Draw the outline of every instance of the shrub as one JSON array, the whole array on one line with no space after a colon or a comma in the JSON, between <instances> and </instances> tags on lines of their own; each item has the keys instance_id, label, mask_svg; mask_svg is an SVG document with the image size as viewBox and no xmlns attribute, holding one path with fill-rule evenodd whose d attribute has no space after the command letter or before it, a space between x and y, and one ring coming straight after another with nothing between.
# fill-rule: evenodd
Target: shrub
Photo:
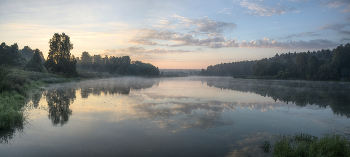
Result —
<instances>
[{"instance_id":1,"label":"shrub","mask_svg":"<svg viewBox=\"0 0 350 157\"><path fill-rule=\"evenodd\" d=\"M303 157L323 156L332 157L346 157L350 156L350 141L345 138L345 137L340 135L328 133L321 137L320 138L306 134L296 134L295 136L281 135L277 136L276 140L274 145L271 145L268 140L261 144L260 148L263 153L271 155L277 157L296 157L294 156Z\"/></svg>"}]
</instances>

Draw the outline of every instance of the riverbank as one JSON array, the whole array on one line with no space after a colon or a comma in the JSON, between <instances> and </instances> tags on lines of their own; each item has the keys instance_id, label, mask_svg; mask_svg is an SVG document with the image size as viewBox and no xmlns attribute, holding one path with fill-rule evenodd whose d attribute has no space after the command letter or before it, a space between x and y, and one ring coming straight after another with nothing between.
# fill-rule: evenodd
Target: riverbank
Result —
<instances>
[{"instance_id":1,"label":"riverbank","mask_svg":"<svg viewBox=\"0 0 350 157\"><path fill-rule=\"evenodd\" d=\"M63 83L65 82L78 81L97 78L103 78L120 77L123 75L117 74L111 74L107 72L101 72L82 70L78 72L76 77L65 77L64 75L48 73L36 72L24 70L17 67L0 67L0 73L2 77L0 79L0 130L9 129L13 128L19 125L22 125L24 120L23 113L22 109L25 104L25 99L29 90L37 89L41 86L48 84Z\"/></svg>"},{"instance_id":2,"label":"riverbank","mask_svg":"<svg viewBox=\"0 0 350 157\"><path fill-rule=\"evenodd\" d=\"M22 125L25 119L22 109L25 104L25 100L27 96L27 91L32 90L38 89L38 88L47 84L60 83L95 78L100 78L117 77L121 75L114 75L107 73L100 72L82 71L78 72L78 77L71 78L67 78L56 74L28 71L14 67L0 67L1 78L0 81L0 130L15 128Z\"/></svg>"},{"instance_id":3,"label":"riverbank","mask_svg":"<svg viewBox=\"0 0 350 157\"><path fill-rule=\"evenodd\" d=\"M37 89L41 86L45 85L47 83L58 83L70 81L70 79L64 78L60 76L52 74L46 73L33 72L11 67L0 67L0 72L2 76L0 80L0 130L15 128L15 127L23 125L24 119L23 113L22 109L25 104L25 99L27 96L27 92L32 89Z\"/></svg>"},{"instance_id":4,"label":"riverbank","mask_svg":"<svg viewBox=\"0 0 350 157\"><path fill-rule=\"evenodd\" d=\"M262 152L267 156L279 156L288 157L301 156L299 157L308 156L317 156L340 157L345 157L350 156L350 141L343 135L338 134L334 133L325 133L322 137L318 137L307 134L297 134L294 136L284 135L280 135L276 137L274 144L272 144L268 141L263 142L259 147Z\"/></svg>"}]
</instances>

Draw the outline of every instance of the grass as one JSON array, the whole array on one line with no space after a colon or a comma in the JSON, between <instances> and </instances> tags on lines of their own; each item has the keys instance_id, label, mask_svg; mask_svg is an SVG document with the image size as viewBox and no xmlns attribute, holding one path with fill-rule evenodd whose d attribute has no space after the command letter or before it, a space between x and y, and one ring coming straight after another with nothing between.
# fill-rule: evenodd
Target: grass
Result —
<instances>
[{"instance_id":1,"label":"grass","mask_svg":"<svg viewBox=\"0 0 350 157\"><path fill-rule=\"evenodd\" d=\"M1 73L0 82L0 130L12 129L22 125L24 121L23 113L22 109L25 104L25 99L27 95L27 91L31 89L37 89L42 86L43 86L47 83L58 83L71 81L72 79L62 77L58 75L48 73L44 73L27 71L17 68L10 67L0 66L0 75Z\"/></svg>"},{"instance_id":2,"label":"grass","mask_svg":"<svg viewBox=\"0 0 350 157\"><path fill-rule=\"evenodd\" d=\"M23 125L24 119L22 110L21 110L24 105L25 97L15 91L7 91L0 93L0 130L3 129L9 129L16 126L20 126Z\"/></svg>"},{"instance_id":3,"label":"grass","mask_svg":"<svg viewBox=\"0 0 350 157\"><path fill-rule=\"evenodd\" d=\"M260 146L260 150L266 155L276 157L350 157L350 141L343 136L338 134L332 133L325 133L322 137L318 137L307 134L297 134L294 136L285 135L281 135L277 136L274 146L268 141L263 142Z\"/></svg>"},{"instance_id":4,"label":"grass","mask_svg":"<svg viewBox=\"0 0 350 157\"><path fill-rule=\"evenodd\" d=\"M79 75L78 78L66 78L59 75L48 73L36 72L23 70L19 68L6 66L1 65L0 68L0 130L7 130L17 128L23 124L24 120L23 113L22 109L25 104L25 99L27 96L27 91L31 89L36 89L47 84L56 83L60 83L83 79L96 78L114 77L120 75L112 75L108 73L95 72L85 71L79 71Z\"/></svg>"}]
</instances>

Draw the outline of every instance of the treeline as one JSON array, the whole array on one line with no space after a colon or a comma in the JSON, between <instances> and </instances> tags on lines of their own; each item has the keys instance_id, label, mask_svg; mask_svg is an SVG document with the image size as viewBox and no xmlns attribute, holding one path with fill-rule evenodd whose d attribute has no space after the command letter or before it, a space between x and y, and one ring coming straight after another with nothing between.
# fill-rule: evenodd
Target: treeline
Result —
<instances>
[{"instance_id":1,"label":"treeline","mask_svg":"<svg viewBox=\"0 0 350 157\"><path fill-rule=\"evenodd\" d=\"M42 64L46 60L44 60L42 52L38 49L33 50L27 46L26 46L21 50L18 49L18 47L17 43L14 44L10 46L7 45L3 42L0 47L0 66L16 66L24 68L29 70L42 72L43 68Z\"/></svg>"},{"instance_id":2,"label":"treeline","mask_svg":"<svg viewBox=\"0 0 350 157\"><path fill-rule=\"evenodd\" d=\"M252 73L251 69L252 65L256 64L257 61L238 61L240 62L224 63L218 64L213 66L211 65L207 67L207 70L202 69L201 73L200 73L201 75L212 76L241 76L252 75Z\"/></svg>"},{"instance_id":3,"label":"treeline","mask_svg":"<svg viewBox=\"0 0 350 157\"><path fill-rule=\"evenodd\" d=\"M277 54L273 57L268 59L264 59L257 61L257 63L252 66L252 72L254 76L264 76L273 77L279 79L287 79L291 78L295 79L318 80L338 80L343 79L350 80L350 45L348 42L345 46L341 45L336 48L332 50L323 50L315 52L316 51L311 52L289 53L279 55Z\"/></svg>"},{"instance_id":4,"label":"treeline","mask_svg":"<svg viewBox=\"0 0 350 157\"><path fill-rule=\"evenodd\" d=\"M257 61L247 61L230 63L220 64L208 67L207 70L202 70L201 75L235 76L250 75L260 78L292 79L319 80L339 80L343 79L350 80L350 45L348 42L345 46L341 45L336 48L332 50L327 49L327 50L322 49L322 50L310 52L311 51L306 52L294 53L277 54L273 57L269 58L265 58Z\"/></svg>"},{"instance_id":5,"label":"treeline","mask_svg":"<svg viewBox=\"0 0 350 157\"><path fill-rule=\"evenodd\" d=\"M91 56L88 52L83 52L80 58L78 57L76 58L77 62L77 66L79 70L89 70L102 72L117 73L123 75L142 75L155 76L159 75L159 69L151 64L147 63L144 63L140 61L131 61L130 57L128 56L117 57L113 56L108 57L107 54L105 57L101 57L101 55L95 55Z\"/></svg>"},{"instance_id":6,"label":"treeline","mask_svg":"<svg viewBox=\"0 0 350 157\"><path fill-rule=\"evenodd\" d=\"M121 75L143 75L152 76L159 75L159 69L148 63L144 63L140 61L131 61L130 56L116 57L112 56L108 57L106 56L103 58L99 55L90 56L88 52L83 52L81 59L77 58L69 52L73 49L73 45L70 41L70 37L64 33L61 34L55 33L49 42L49 50L47 59L45 60L42 52L38 49L33 50L29 46L25 46L23 49L19 50L18 46L16 43L10 46L7 45L3 42L0 46L0 66L13 66L20 67L27 70L33 71L44 72L48 72L57 74L68 77L74 77L78 75L77 68L81 70L90 70L102 72L108 72L112 74L117 73Z\"/></svg>"}]
</instances>

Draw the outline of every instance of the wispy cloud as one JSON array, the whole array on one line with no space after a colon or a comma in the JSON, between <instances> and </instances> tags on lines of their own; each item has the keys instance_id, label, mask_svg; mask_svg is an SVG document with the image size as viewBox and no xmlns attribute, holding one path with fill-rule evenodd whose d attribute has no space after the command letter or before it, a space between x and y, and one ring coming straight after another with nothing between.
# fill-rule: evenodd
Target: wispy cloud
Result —
<instances>
[{"instance_id":1,"label":"wispy cloud","mask_svg":"<svg viewBox=\"0 0 350 157\"><path fill-rule=\"evenodd\" d=\"M342 28L346 28L345 27L350 25L350 24L330 24L332 25L328 25L318 28L321 29L328 30L326 29L334 30L341 34L349 34L350 36L350 32L349 30L345 30Z\"/></svg>"},{"instance_id":2,"label":"wispy cloud","mask_svg":"<svg viewBox=\"0 0 350 157\"><path fill-rule=\"evenodd\" d=\"M193 20L187 20L188 23L192 25L196 26L196 30L202 33L204 33L208 34L212 36L217 36L222 35L223 31L224 30L226 29L231 30L235 28L236 28L237 25L233 23L224 22L211 20L206 17L202 18L201 18Z\"/></svg>"},{"instance_id":3,"label":"wispy cloud","mask_svg":"<svg viewBox=\"0 0 350 157\"><path fill-rule=\"evenodd\" d=\"M224 8L219 11L216 13L227 14L231 14L231 8Z\"/></svg>"},{"instance_id":4,"label":"wispy cloud","mask_svg":"<svg viewBox=\"0 0 350 157\"><path fill-rule=\"evenodd\" d=\"M350 40L350 38L343 38L339 40L342 42L349 42Z\"/></svg>"},{"instance_id":5,"label":"wispy cloud","mask_svg":"<svg viewBox=\"0 0 350 157\"><path fill-rule=\"evenodd\" d=\"M207 17L191 19L191 18L184 17L177 15L174 15L170 16L166 19L159 20L157 25L153 25L156 27L163 29L180 29L188 31L192 33L193 34L202 34L212 36L221 36L224 32L225 31L234 29L237 25L235 23L229 22L218 21L212 20Z\"/></svg>"},{"instance_id":6,"label":"wispy cloud","mask_svg":"<svg viewBox=\"0 0 350 157\"><path fill-rule=\"evenodd\" d=\"M143 47L142 47L133 46L129 47L121 49L108 49L104 50L106 54L107 53L127 53L138 54L142 53L153 54L157 54L174 53L182 53L191 52L195 52L195 51L179 49L163 49L165 48L146 49Z\"/></svg>"},{"instance_id":7,"label":"wispy cloud","mask_svg":"<svg viewBox=\"0 0 350 157\"><path fill-rule=\"evenodd\" d=\"M240 46L242 47L259 48L271 48L294 49L317 49L329 47L335 47L340 44L338 43L336 43L330 40L324 39L318 39L307 41L300 40L298 41L292 41L292 40L284 42L275 40L271 40L268 38L263 38L262 40L258 40L254 41L254 40L248 42L246 41L242 41Z\"/></svg>"},{"instance_id":8,"label":"wispy cloud","mask_svg":"<svg viewBox=\"0 0 350 157\"><path fill-rule=\"evenodd\" d=\"M337 0L333 1L335 0L331 1L329 0L324 2L320 5L323 6L330 8L341 8L339 7L345 8L340 11L342 12L346 12L344 13L350 12L350 1L348 0Z\"/></svg>"},{"instance_id":9,"label":"wispy cloud","mask_svg":"<svg viewBox=\"0 0 350 157\"><path fill-rule=\"evenodd\" d=\"M296 37L311 36L319 36L319 34L317 34L314 32L306 32L302 33L289 35L286 37L284 38L286 39Z\"/></svg>"},{"instance_id":10,"label":"wispy cloud","mask_svg":"<svg viewBox=\"0 0 350 157\"><path fill-rule=\"evenodd\" d=\"M170 46L174 47L179 46L210 46L211 43L216 42L224 42L225 38L220 36L210 37L201 39L197 38L196 38L191 34L181 34L177 32L171 31L160 31L153 29L145 29L141 30L139 35L129 41L132 43L146 45L155 45ZM176 42L176 44L158 44L158 42L152 40L162 40Z\"/></svg>"},{"instance_id":11,"label":"wispy cloud","mask_svg":"<svg viewBox=\"0 0 350 157\"><path fill-rule=\"evenodd\" d=\"M298 49L309 48L317 48L334 47L339 44L329 40L323 39L318 39L307 41L299 40L301 41L293 41L291 40L286 42L274 40L267 38L249 41L244 40L240 42L235 39L227 39L221 36L210 37L204 38L196 38L191 34L182 34L172 31L158 31L154 29L143 29L143 35L136 37L130 41L137 44L146 45L151 45L147 43L158 43L155 45L162 46L176 47L187 46L205 46L211 48L237 47L254 48L278 48L287 49L294 48ZM306 33L294 34L290 35L286 38L298 37L303 36L317 36L318 34L311 32L304 32ZM153 40L163 40L168 41L175 42L175 44L161 44ZM143 41L141 42L134 42L136 41Z\"/></svg>"},{"instance_id":12,"label":"wispy cloud","mask_svg":"<svg viewBox=\"0 0 350 157\"><path fill-rule=\"evenodd\" d=\"M275 7L270 7L261 5L256 3L249 2L246 0L244 0L240 2L240 4L241 6L247 8L253 12L250 12L251 15L262 16L271 16L277 14L283 14L288 12L293 11L296 9L292 7L291 8L280 5Z\"/></svg>"}]
</instances>

